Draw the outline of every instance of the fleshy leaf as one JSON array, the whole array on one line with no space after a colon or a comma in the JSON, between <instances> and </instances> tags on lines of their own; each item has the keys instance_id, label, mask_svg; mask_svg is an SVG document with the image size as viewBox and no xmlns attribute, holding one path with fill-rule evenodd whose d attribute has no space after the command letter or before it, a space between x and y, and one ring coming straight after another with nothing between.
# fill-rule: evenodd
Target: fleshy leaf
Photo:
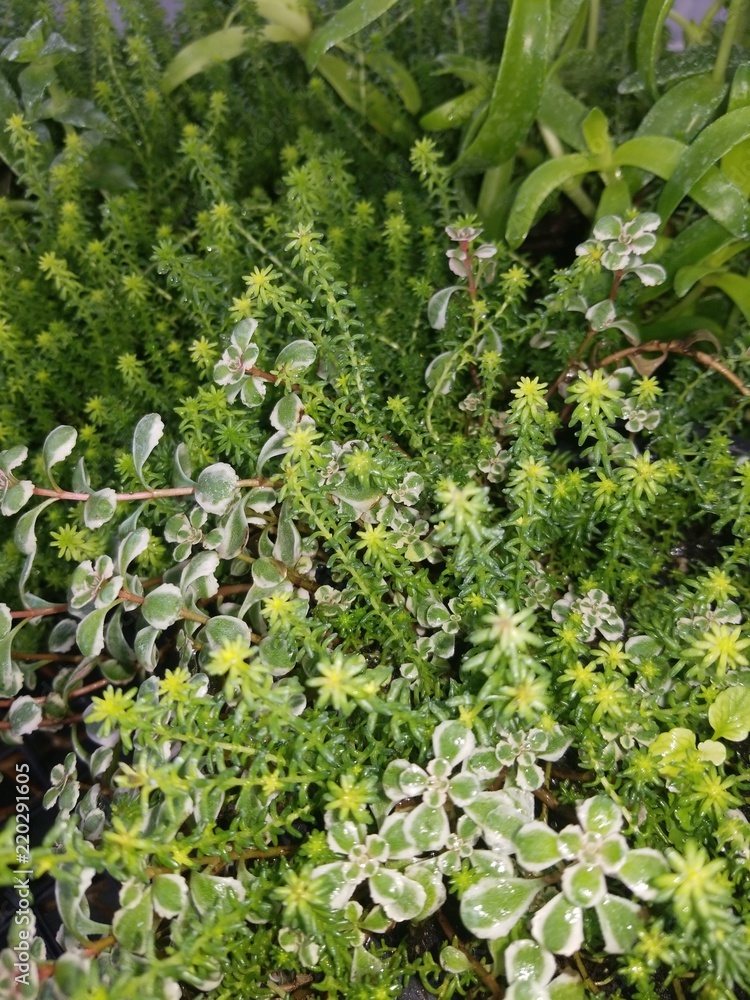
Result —
<instances>
[{"instance_id":1,"label":"fleshy leaf","mask_svg":"<svg viewBox=\"0 0 750 1000\"><path fill-rule=\"evenodd\" d=\"M462 920L466 927L479 938L485 939L502 937L508 934L527 910L543 884L543 880L511 878L497 879L486 878L468 888L461 899L460 910Z\"/></svg>"},{"instance_id":2,"label":"fleshy leaf","mask_svg":"<svg viewBox=\"0 0 750 1000\"><path fill-rule=\"evenodd\" d=\"M444 845L450 831L448 820L445 810L441 807L433 808L425 804L419 804L407 817L404 828L404 834L419 854L440 850Z\"/></svg>"},{"instance_id":3,"label":"fleshy leaf","mask_svg":"<svg viewBox=\"0 0 750 1000\"><path fill-rule=\"evenodd\" d=\"M369 879L370 892L374 902L380 904L387 915L393 920L400 922L416 918L424 908L427 900L427 895L423 887L417 882L394 870L382 868Z\"/></svg>"},{"instance_id":4,"label":"fleshy leaf","mask_svg":"<svg viewBox=\"0 0 750 1000\"><path fill-rule=\"evenodd\" d=\"M164 430L164 424L159 414L151 413L141 418L134 431L132 446L132 453L135 472L139 480L148 488L148 486L143 477L143 467L146 461L162 437Z\"/></svg>"},{"instance_id":5,"label":"fleshy leaf","mask_svg":"<svg viewBox=\"0 0 750 1000\"><path fill-rule=\"evenodd\" d=\"M25 695L14 700L8 712L7 719L10 724L12 734L16 737L21 737L35 731L42 719L42 708L32 697Z\"/></svg>"},{"instance_id":6,"label":"fleshy leaf","mask_svg":"<svg viewBox=\"0 0 750 1000\"><path fill-rule=\"evenodd\" d=\"M557 834L544 823L539 821L534 821L523 826L517 833L514 838L518 863L527 871L538 872L547 868L559 861L561 857L558 844Z\"/></svg>"},{"instance_id":7,"label":"fleshy leaf","mask_svg":"<svg viewBox=\"0 0 750 1000\"><path fill-rule=\"evenodd\" d=\"M600 903L606 894L606 882L603 871L599 865L588 865L580 863L564 870L562 878L562 889L567 899L576 906L587 908Z\"/></svg>"},{"instance_id":8,"label":"fleshy leaf","mask_svg":"<svg viewBox=\"0 0 750 1000\"><path fill-rule=\"evenodd\" d=\"M711 705L708 714L709 721L714 729L713 739L723 738L736 742L746 739L750 730L750 686L736 685L725 689L721 691Z\"/></svg>"},{"instance_id":9,"label":"fleshy leaf","mask_svg":"<svg viewBox=\"0 0 750 1000\"><path fill-rule=\"evenodd\" d=\"M583 941L583 915L581 909L568 901L562 894L558 894L546 903L534 916L531 923L531 931L534 938L552 953L568 956L579 950Z\"/></svg>"},{"instance_id":10,"label":"fleshy leaf","mask_svg":"<svg viewBox=\"0 0 750 1000\"><path fill-rule=\"evenodd\" d=\"M110 488L106 488L90 494L83 507L83 516L86 527L93 530L102 526L112 518L117 508L117 504L115 491Z\"/></svg>"},{"instance_id":11,"label":"fleshy leaf","mask_svg":"<svg viewBox=\"0 0 750 1000\"><path fill-rule=\"evenodd\" d=\"M275 369L284 369L292 373L297 373L305 371L313 365L317 356L317 350L314 344L308 340L295 340L285 346L276 358Z\"/></svg>"},{"instance_id":12,"label":"fleshy leaf","mask_svg":"<svg viewBox=\"0 0 750 1000\"><path fill-rule=\"evenodd\" d=\"M171 918L178 916L186 910L188 903L188 888L186 880L179 874L157 874L154 879L152 885L154 910L160 917Z\"/></svg>"},{"instance_id":13,"label":"fleshy leaf","mask_svg":"<svg viewBox=\"0 0 750 1000\"><path fill-rule=\"evenodd\" d=\"M633 902L617 896L607 895L603 901L596 906L596 911L605 944L605 951L614 954L623 954L630 951L634 945L642 928L642 923L639 906Z\"/></svg>"},{"instance_id":14,"label":"fleshy leaf","mask_svg":"<svg viewBox=\"0 0 750 1000\"><path fill-rule=\"evenodd\" d=\"M472 731L459 721L447 721L439 724L433 734L432 743L435 756L446 760L454 767L470 755L476 746L476 740Z\"/></svg>"},{"instance_id":15,"label":"fleshy leaf","mask_svg":"<svg viewBox=\"0 0 750 1000\"><path fill-rule=\"evenodd\" d=\"M507 981L512 982L518 980L535 980L542 983L546 983L553 977L556 967L553 955L544 949L537 943L529 939L521 939L510 944L505 950L504 959Z\"/></svg>"},{"instance_id":16,"label":"fleshy leaf","mask_svg":"<svg viewBox=\"0 0 750 1000\"><path fill-rule=\"evenodd\" d=\"M427 309L428 322L433 329L440 330L444 329L447 321L447 310L450 299L454 292L463 288L465 286L450 286L441 289L432 295L429 301Z\"/></svg>"},{"instance_id":17,"label":"fleshy leaf","mask_svg":"<svg viewBox=\"0 0 750 1000\"><path fill-rule=\"evenodd\" d=\"M165 629L178 620L185 604L179 587L172 584L162 584L147 595L141 607L141 611L145 620L154 628Z\"/></svg>"},{"instance_id":18,"label":"fleshy leaf","mask_svg":"<svg viewBox=\"0 0 750 1000\"><path fill-rule=\"evenodd\" d=\"M210 513L222 515L226 513L236 496L239 477L233 468L226 463L216 463L204 469L199 475L195 488L195 499L201 508Z\"/></svg>"},{"instance_id":19,"label":"fleshy leaf","mask_svg":"<svg viewBox=\"0 0 750 1000\"><path fill-rule=\"evenodd\" d=\"M46 473L51 482L55 485L55 481L51 471L53 467L63 461L71 454L77 439L77 432L73 427L66 425L57 427L48 434L43 446L43 459Z\"/></svg>"},{"instance_id":20,"label":"fleshy leaf","mask_svg":"<svg viewBox=\"0 0 750 1000\"><path fill-rule=\"evenodd\" d=\"M650 887L656 877L669 872L669 866L665 858L659 851L649 848L631 850L622 865L618 869L616 877L622 881L635 895L644 900L650 900L656 897L656 891Z\"/></svg>"}]
</instances>

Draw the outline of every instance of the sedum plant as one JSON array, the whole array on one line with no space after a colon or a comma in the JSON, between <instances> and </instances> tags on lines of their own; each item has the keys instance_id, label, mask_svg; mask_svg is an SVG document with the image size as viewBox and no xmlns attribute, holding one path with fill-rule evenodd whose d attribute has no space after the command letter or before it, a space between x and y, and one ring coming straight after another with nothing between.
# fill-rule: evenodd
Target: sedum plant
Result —
<instances>
[{"instance_id":1,"label":"sedum plant","mask_svg":"<svg viewBox=\"0 0 750 1000\"><path fill-rule=\"evenodd\" d=\"M53 885L59 925L48 927L39 906L19 908L0 959L0 981L9 995L74 1000L85 997L408 997L411 993L575 1000L609 986L612 996L740 997L749 989L747 745L750 728L747 550L750 478L743 428L750 370L743 322L714 297L709 327L674 298L674 256L691 225L724 226L712 216L659 215L659 187L643 187L643 211L607 203L585 238L570 241L564 267L521 258L472 212L435 142L421 138L408 148L366 129L369 107L341 106L312 82L267 145L237 141L250 129L241 89L255 79L266 111L281 80L306 78L298 55L261 38L269 6L238 7L239 24L214 25L209 5L186 4L178 52L149 4L129 3L121 43L97 3L18 27L6 55L13 184L2 204L19 239L2 245L11 359L0 476L8 571L0 618L0 733L10 749L64 743L40 795L52 823L20 858L11 821L0 836L0 873L11 888L23 862L39 895ZM368 18L347 22L354 8L310 12L307 64L337 44L349 60L389 5L361 4ZM57 311L82 337L54 370L61 394L26 391L44 383L18 329L38 331ZM385 176L360 169L363 140L387 155ZM335 123L330 142L302 122L323 113ZM82 99L82 65L98 83L91 106ZM746 248L730 226L722 234L739 262ZM701 269L703 242L678 259ZM113 267L86 271L86 252ZM41 79L35 106L27 82ZM430 4L414 6L421 26Z\"/></svg>"}]
</instances>

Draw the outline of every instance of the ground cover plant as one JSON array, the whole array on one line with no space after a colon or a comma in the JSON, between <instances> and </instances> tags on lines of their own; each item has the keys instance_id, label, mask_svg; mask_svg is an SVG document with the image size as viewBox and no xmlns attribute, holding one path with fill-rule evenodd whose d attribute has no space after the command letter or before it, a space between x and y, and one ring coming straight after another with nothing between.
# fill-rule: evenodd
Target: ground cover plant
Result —
<instances>
[{"instance_id":1,"label":"ground cover plant","mask_svg":"<svg viewBox=\"0 0 750 1000\"><path fill-rule=\"evenodd\" d=\"M120 25L94 0L63 7L21 2L3 16L0 85L4 187L0 249L2 595L0 622L3 776L9 811L0 839L7 946L0 955L3 996L62 998L480 997L567 1000L589 996L743 998L750 992L750 828L748 824L750 447L745 426L750 387L747 3L716 4L702 25L681 21L685 51L664 51L669 2L361 3L186 3L174 27L146 0L123 2ZM53 887L55 917L39 903Z\"/></svg>"}]
</instances>

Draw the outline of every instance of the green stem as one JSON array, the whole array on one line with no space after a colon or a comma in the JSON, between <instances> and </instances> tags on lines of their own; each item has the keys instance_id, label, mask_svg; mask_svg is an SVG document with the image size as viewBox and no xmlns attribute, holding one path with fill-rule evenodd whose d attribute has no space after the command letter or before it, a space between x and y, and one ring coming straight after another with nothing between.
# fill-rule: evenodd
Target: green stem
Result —
<instances>
[{"instance_id":1,"label":"green stem","mask_svg":"<svg viewBox=\"0 0 750 1000\"><path fill-rule=\"evenodd\" d=\"M741 31L745 10L747 6L747 0L732 0L730 5L726 24L723 31L712 74L712 78L715 83L720 83L724 81L732 48Z\"/></svg>"},{"instance_id":2,"label":"green stem","mask_svg":"<svg viewBox=\"0 0 750 1000\"><path fill-rule=\"evenodd\" d=\"M586 49L591 52L596 51L598 38L598 33L601 9L600 8L600 0L590 0L589 9Z\"/></svg>"}]
</instances>

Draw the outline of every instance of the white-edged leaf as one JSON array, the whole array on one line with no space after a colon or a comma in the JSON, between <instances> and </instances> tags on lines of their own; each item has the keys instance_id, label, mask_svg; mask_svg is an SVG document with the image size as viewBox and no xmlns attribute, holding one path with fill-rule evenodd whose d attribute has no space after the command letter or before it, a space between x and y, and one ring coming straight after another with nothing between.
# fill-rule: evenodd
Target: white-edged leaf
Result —
<instances>
[{"instance_id":1,"label":"white-edged leaf","mask_svg":"<svg viewBox=\"0 0 750 1000\"><path fill-rule=\"evenodd\" d=\"M568 902L562 894L558 894L546 903L534 916L531 922L531 931L534 938L543 946L551 952L568 956L579 950L583 941L583 915L581 909Z\"/></svg>"},{"instance_id":2,"label":"white-edged leaf","mask_svg":"<svg viewBox=\"0 0 750 1000\"><path fill-rule=\"evenodd\" d=\"M559 861L561 857L557 834L546 824L540 821L533 821L521 827L514 838L518 862L521 867L530 872L539 872L549 867Z\"/></svg>"},{"instance_id":3,"label":"white-edged leaf","mask_svg":"<svg viewBox=\"0 0 750 1000\"><path fill-rule=\"evenodd\" d=\"M405 821L404 832L408 840L414 847L417 853L423 854L428 852L439 851L445 844L450 831L448 819L445 810L441 807L434 808L422 803L410 812Z\"/></svg>"},{"instance_id":4,"label":"white-edged leaf","mask_svg":"<svg viewBox=\"0 0 750 1000\"><path fill-rule=\"evenodd\" d=\"M476 884L469 887L461 898L460 909L461 919L468 930L480 938L485 939L502 937L508 934L528 909L544 882L539 879L504 878L500 879L485 878Z\"/></svg>"},{"instance_id":5,"label":"white-edged leaf","mask_svg":"<svg viewBox=\"0 0 750 1000\"><path fill-rule=\"evenodd\" d=\"M86 657L98 655L104 647L104 624L106 616L113 606L115 602L91 612L79 623L76 632L76 639L80 652Z\"/></svg>"},{"instance_id":6,"label":"white-edged leaf","mask_svg":"<svg viewBox=\"0 0 750 1000\"><path fill-rule=\"evenodd\" d=\"M35 731L42 719L42 708L32 697L25 695L15 699L9 709L7 719L10 724L12 734L16 737L21 737Z\"/></svg>"},{"instance_id":7,"label":"white-edged leaf","mask_svg":"<svg viewBox=\"0 0 750 1000\"><path fill-rule=\"evenodd\" d=\"M293 341L284 347L277 357L275 365L276 369L283 368L292 373L303 372L313 365L317 356L317 350L314 344L308 340L301 339Z\"/></svg>"},{"instance_id":8,"label":"white-edged leaf","mask_svg":"<svg viewBox=\"0 0 750 1000\"><path fill-rule=\"evenodd\" d=\"M61 425L52 430L46 437L43 447L43 459L46 473L52 483L56 483L50 471L54 466L65 460L71 454L77 439L77 431L70 425Z\"/></svg>"},{"instance_id":9,"label":"white-edged leaf","mask_svg":"<svg viewBox=\"0 0 750 1000\"><path fill-rule=\"evenodd\" d=\"M504 951L504 960L507 980L512 983L517 980L535 980L542 983L548 982L553 976L556 970L556 964L551 953L532 940L526 938L512 942Z\"/></svg>"},{"instance_id":10,"label":"white-edged leaf","mask_svg":"<svg viewBox=\"0 0 750 1000\"><path fill-rule=\"evenodd\" d=\"M625 860L616 873L616 877L620 880L636 895L641 899L648 900L654 899L657 893L651 886L654 879L658 876L669 872L669 865L663 855L657 850L650 848L630 850Z\"/></svg>"},{"instance_id":11,"label":"white-edged leaf","mask_svg":"<svg viewBox=\"0 0 750 1000\"><path fill-rule=\"evenodd\" d=\"M85 502L83 508L83 516L86 527L93 530L99 528L113 517L117 507L116 494L113 489L106 488L99 491L91 493L89 497Z\"/></svg>"},{"instance_id":12,"label":"white-edged leaf","mask_svg":"<svg viewBox=\"0 0 750 1000\"><path fill-rule=\"evenodd\" d=\"M400 922L416 918L424 908L427 900L425 889L417 882L394 870L382 868L369 879L370 893L374 902L380 904L385 912L392 920Z\"/></svg>"},{"instance_id":13,"label":"white-edged leaf","mask_svg":"<svg viewBox=\"0 0 750 1000\"><path fill-rule=\"evenodd\" d=\"M177 874L157 874L154 879L152 885L154 910L160 917L173 918L184 912L188 904L188 886L184 877Z\"/></svg>"},{"instance_id":14,"label":"white-edged leaf","mask_svg":"<svg viewBox=\"0 0 750 1000\"><path fill-rule=\"evenodd\" d=\"M441 289L432 295L428 303L427 311L428 321L433 329L440 330L444 329L447 321L447 310L450 299L454 292L463 288L465 286L450 286Z\"/></svg>"},{"instance_id":15,"label":"white-edged leaf","mask_svg":"<svg viewBox=\"0 0 750 1000\"><path fill-rule=\"evenodd\" d=\"M476 739L472 731L462 723L456 720L441 722L434 731L432 739L433 750L436 757L446 759L453 768L470 755L476 747Z\"/></svg>"},{"instance_id":16,"label":"white-edged leaf","mask_svg":"<svg viewBox=\"0 0 750 1000\"><path fill-rule=\"evenodd\" d=\"M226 463L216 463L202 470L195 485L195 499L201 508L210 513L222 515L226 513L236 496L239 477L233 468Z\"/></svg>"},{"instance_id":17,"label":"white-edged leaf","mask_svg":"<svg viewBox=\"0 0 750 1000\"><path fill-rule=\"evenodd\" d=\"M624 898L611 895L607 895L604 900L595 907L605 945L605 950L612 954L623 954L629 952L635 944L643 925L638 904Z\"/></svg>"},{"instance_id":18,"label":"white-edged leaf","mask_svg":"<svg viewBox=\"0 0 750 1000\"><path fill-rule=\"evenodd\" d=\"M164 424L159 414L151 413L141 418L134 431L132 445L132 454L135 472L139 480L148 488L148 485L143 478L143 467L146 461L162 437L164 430Z\"/></svg>"},{"instance_id":19,"label":"white-edged leaf","mask_svg":"<svg viewBox=\"0 0 750 1000\"><path fill-rule=\"evenodd\" d=\"M430 362L425 372L425 381L429 388L442 394L447 394L451 390L453 383L455 374L452 370L453 355L453 351L447 351L440 354Z\"/></svg>"},{"instance_id":20,"label":"white-edged leaf","mask_svg":"<svg viewBox=\"0 0 750 1000\"><path fill-rule=\"evenodd\" d=\"M184 602L180 588L172 584L165 583L150 592L146 597L141 607L141 613L148 624L156 628L165 629L179 619L184 606Z\"/></svg>"}]
</instances>

